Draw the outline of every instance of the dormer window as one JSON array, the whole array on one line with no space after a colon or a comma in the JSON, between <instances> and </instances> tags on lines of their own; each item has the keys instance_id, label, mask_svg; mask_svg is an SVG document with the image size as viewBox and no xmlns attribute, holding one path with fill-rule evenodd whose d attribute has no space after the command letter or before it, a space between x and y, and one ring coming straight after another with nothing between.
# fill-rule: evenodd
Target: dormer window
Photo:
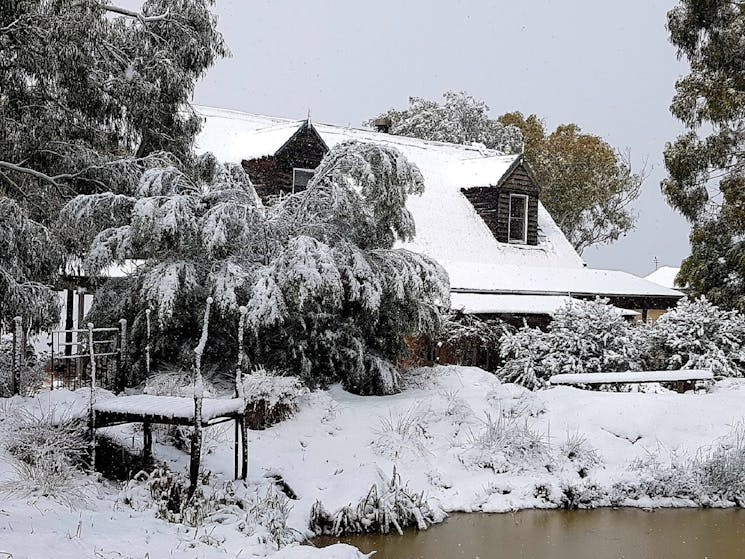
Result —
<instances>
[{"instance_id":1,"label":"dormer window","mask_svg":"<svg viewBox=\"0 0 745 559\"><path fill-rule=\"evenodd\" d=\"M316 172L312 169L300 168L293 168L293 184L292 189L293 193L300 191L305 190L308 184Z\"/></svg>"},{"instance_id":2,"label":"dormer window","mask_svg":"<svg viewBox=\"0 0 745 559\"><path fill-rule=\"evenodd\" d=\"M510 193L509 198L508 242L518 244L527 244L528 220L528 195Z\"/></svg>"}]
</instances>

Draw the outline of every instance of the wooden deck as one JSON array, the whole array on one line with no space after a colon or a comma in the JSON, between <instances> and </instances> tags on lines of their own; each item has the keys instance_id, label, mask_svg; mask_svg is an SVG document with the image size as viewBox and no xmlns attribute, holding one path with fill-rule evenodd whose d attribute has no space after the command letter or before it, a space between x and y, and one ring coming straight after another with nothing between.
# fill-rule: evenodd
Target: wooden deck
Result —
<instances>
[{"instance_id":1,"label":"wooden deck","mask_svg":"<svg viewBox=\"0 0 745 559\"><path fill-rule=\"evenodd\" d=\"M152 424L195 426L195 403L193 398L149 395L134 395L114 398L98 402L93 405L93 429L128 423L143 423L143 455L147 458L152 457ZM235 455L235 478L246 479L248 467L248 450L244 399L235 398L227 399L203 398L202 403L202 417L201 426L206 427L229 421L235 421L234 451ZM192 460L198 460L202 449L194 444L194 437L191 450Z\"/></svg>"}]
</instances>

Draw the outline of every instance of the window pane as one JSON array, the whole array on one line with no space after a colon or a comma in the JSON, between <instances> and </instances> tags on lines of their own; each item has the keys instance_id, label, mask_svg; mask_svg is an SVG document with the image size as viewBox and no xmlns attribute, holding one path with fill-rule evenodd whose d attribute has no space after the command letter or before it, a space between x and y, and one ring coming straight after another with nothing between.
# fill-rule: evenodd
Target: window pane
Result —
<instances>
[{"instance_id":1,"label":"window pane","mask_svg":"<svg viewBox=\"0 0 745 559\"><path fill-rule=\"evenodd\" d=\"M525 213L525 198L521 196L510 196L510 217L515 218L523 218Z\"/></svg>"},{"instance_id":2,"label":"window pane","mask_svg":"<svg viewBox=\"0 0 745 559\"><path fill-rule=\"evenodd\" d=\"M510 195L508 233L508 240L512 242L517 242L526 243L527 197L519 195Z\"/></svg>"},{"instance_id":3,"label":"window pane","mask_svg":"<svg viewBox=\"0 0 745 559\"><path fill-rule=\"evenodd\" d=\"M314 175L314 170L294 168L293 173L293 184L296 189L304 189Z\"/></svg>"}]
</instances>

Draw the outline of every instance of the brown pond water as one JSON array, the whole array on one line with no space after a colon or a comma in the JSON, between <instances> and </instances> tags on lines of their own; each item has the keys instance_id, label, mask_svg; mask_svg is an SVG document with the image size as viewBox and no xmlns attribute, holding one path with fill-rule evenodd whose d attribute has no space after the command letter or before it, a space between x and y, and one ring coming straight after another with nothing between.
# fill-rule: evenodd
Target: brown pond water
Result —
<instances>
[{"instance_id":1,"label":"brown pond water","mask_svg":"<svg viewBox=\"0 0 745 559\"><path fill-rule=\"evenodd\" d=\"M615 558L638 559L745 559L745 509L673 509L648 512L636 509L597 509L587 511L539 511L531 510L502 514L453 514L443 523L423 532L410 531L402 535L345 537L341 538L317 538L314 543L320 547L341 541L356 546L365 553L376 550L375 559L482 559L505 558L596 559Z\"/></svg>"}]
</instances>

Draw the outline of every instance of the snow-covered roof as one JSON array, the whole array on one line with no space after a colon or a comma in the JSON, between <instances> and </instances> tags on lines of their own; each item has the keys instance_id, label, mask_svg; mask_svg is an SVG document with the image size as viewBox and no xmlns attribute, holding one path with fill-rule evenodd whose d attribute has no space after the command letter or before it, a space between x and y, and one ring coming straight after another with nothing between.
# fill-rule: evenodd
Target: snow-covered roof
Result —
<instances>
[{"instance_id":1,"label":"snow-covered roof","mask_svg":"<svg viewBox=\"0 0 745 559\"><path fill-rule=\"evenodd\" d=\"M661 286L623 271L582 268L567 268L525 267L510 265L502 265L497 262L470 263L462 262L442 263L450 274L451 289L463 291L490 292L522 294L606 295L611 296L668 297L682 297L681 292Z\"/></svg>"},{"instance_id":2,"label":"snow-covered roof","mask_svg":"<svg viewBox=\"0 0 745 559\"><path fill-rule=\"evenodd\" d=\"M416 235L412 242L398 245L431 256L440 262L450 274L452 287L464 290L523 293L527 292L555 294L582 293L611 295L678 296L682 294L622 272L586 269L580 257L542 205L538 209L538 246L500 243L460 189L496 185L513 167L522 155L506 155L479 145L463 145L423 140L362 129L315 123L312 123L329 148L349 139L395 147L418 166L424 178L425 190L422 195L409 197L407 204L416 224ZM196 142L197 151L211 151L220 161L236 162L272 153L287 141L305 120L290 120L220 109L197 107L206 120Z\"/></svg>"},{"instance_id":3,"label":"snow-covered roof","mask_svg":"<svg viewBox=\"0 0 745 559\"><path fill-rule=\"evenodd\" d=\"M681 269L679 267L663 266L645 277L646 280L671 289L675 288L675 279Z\"/></svg>"},{"instance_id":4,"label":"snow-covered roof","mask_svg":"<svg viewBox=\"0 0 745 559\"><path fill-rule=\"evenodd\" d=\"M559 309L564 307L573 300L570 296L538 295L498 294L486 293L468 293L452 292L451 297L451 308L462 311L467 314L511 314L546 315L553 316ZM624 316L637 316L639 312L618 308L619 312Z\"/></svg>"}]
</instances>

